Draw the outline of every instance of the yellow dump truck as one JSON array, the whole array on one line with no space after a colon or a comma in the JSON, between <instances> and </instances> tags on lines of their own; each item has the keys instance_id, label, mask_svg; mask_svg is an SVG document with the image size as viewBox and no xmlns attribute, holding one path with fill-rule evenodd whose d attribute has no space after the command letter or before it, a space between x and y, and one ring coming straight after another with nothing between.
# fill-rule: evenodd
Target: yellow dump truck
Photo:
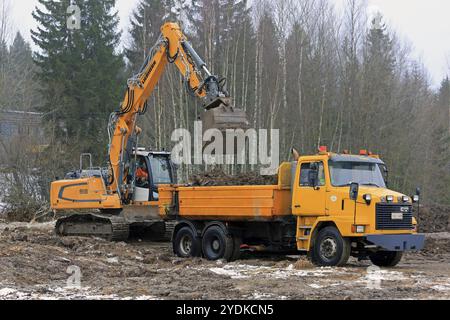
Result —
<instances>
[{"instance_id":1,"label":"yellow dump truck","mask_svg":"<svg viewBox=\"0 0 450 320\"><path fill-rule=\"evenodd\" d=\"M203 256L210 260L225 259L229 261L238 259L242 249L278 251L297 251L306 253L315 264L323 266L341 266L347 263L350 256L371 260L375 265L387 267L394 266L400 261L403 252L423 249L424 236L417 233L417 223L413 216L413 203L418 201L418 195L408 196L388 189L385 174L386 166L379 157L365 152L355 155L329 153L323 147L317 155L298 157L293 163L282 163L278 173L278 185L262 186L216 186L212 187L172 186L165 185L159 188L159 214L165 219L177 221L172 240L174 253L181 257L194 257Z\"/></svg>"}]
</instances>

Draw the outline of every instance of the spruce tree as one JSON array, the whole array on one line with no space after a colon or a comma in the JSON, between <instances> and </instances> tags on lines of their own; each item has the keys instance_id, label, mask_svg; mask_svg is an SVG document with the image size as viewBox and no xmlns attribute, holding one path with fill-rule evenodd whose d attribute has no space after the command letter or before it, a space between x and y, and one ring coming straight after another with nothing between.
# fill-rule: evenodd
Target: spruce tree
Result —
<instances>
[{"instance_id":1,"label":"spruce tree","mask_svg":"<svg viewBox=\"0 0 450 320\"><path fill-rule=\"evenodd\" d=\"M385 24L378 23L374 20L371 28L368 33L364 50L362 94L361 104L355 115L354 124L362 123L369 124L364 126L358 126L355 128L360 139L359 144L364 146L369 149L377 147L380 152L387 153L391 146L387 143L388 137L394 134L392 131L396 126L396 122L401 116L396 114L400 109L391 109L389 113L393 116L387 119L383 115L392 104L392 100L395 96L395 73L396 59L394 49L393 42Z\"/></svg>"},{"instance_id":2,"label":"spruce tree","mask_svg":"<svg viewBox=\"0 0 450 320\"><path fill-rule=\"evenodd\" d=\"M45 100L45 104L42 109L50 120L56 125L56 133L58 140L68 144L74 148L78 142L81 151L97 154L101 151L106 150L106 127L109 114L118 108L124 93L123 64L123 57L116 52L120 41L120 34L117 30L119 21L117 13L113 11L115 4L115 0L79 0L71 1L39 0L40 6L35 9L33 16L39 24L37 30L32 30L32 39L40 49L35 55L35 61L39 69L39 76L42 83L42 93ZM68 30L67 25L68 14L65 12L71 3L79 6L81 10L81 28L77 30Z\"/></svg>"},{"instance_id":3,"label":"spruce tree","mask_svg":"<svg viewBox=\"0 0 450 320\"><path fill-rule=\"evenodd\" d=\"M163 24L174 19L171 9L173 5L173 0L141 0L134 12L132 14L130 21L131 26L130 29L131 40L125 51L126 56L129 62L130 68L133 72L137 72L148 54L150 49L154 46L161 32L160 29Z\"/></svg>"},{"instance_id":4,"label":"spruce tree","mask_svg":"<svg viewBox=\"0 0 450 320\"><path fill-rule=\"evenodd\" d=\"M9 52L6 44L4 41L0 41L0 110L6 108L6 103L5 99L7 96L7 69L9 57Z\"/></svg>"},{"instance_id":5,"label":"spruce tree","mask_svg":"<svg viewBox=\"0 0 450 320\"><path fill-rule=\"evenodd\" d=\"M9 81L10 85L9 92L9 103L15 110L34 110L38 108L40 104L40 98L38 92L39 85L36 81L36 67L33 62L31 49L29 44L25 41L20 32L18 32L9 51Z\"/></svg>"}]
</instances>

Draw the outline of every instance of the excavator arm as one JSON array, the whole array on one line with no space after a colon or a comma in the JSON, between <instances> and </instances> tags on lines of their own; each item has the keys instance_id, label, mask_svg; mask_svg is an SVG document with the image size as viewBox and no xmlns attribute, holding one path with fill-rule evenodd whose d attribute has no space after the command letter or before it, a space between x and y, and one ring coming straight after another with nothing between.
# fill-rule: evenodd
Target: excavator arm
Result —
<instances>
[{"instance_id":1,"label":"excavator arm","mask_svg":"<svg viewBox=\"0 0 450 320\"><path fill-rule=\"evenodd\" d=\"M191 46L178 24L174 23L165 23L161 29L161 36L149 54L139 73L132 78L128 80L126 94L119 110L111 115L109 127L110 141L109 149L110 173L110 183L108 187L111 192L118 192L120 196L127 192L126 188L125 165L124 152L129 142L130 137L140 131L136 126L137 115L145 113L147 106L147 102L168 64L174 64L182 75L188 91L203 101L203 108L210 113L208 119L215 118L219 119L217 124L219 129L228 128L243 128L248 124L244 112L233 107L229 95L223 88L218 77L211 74L204 62ZM209 120L208 127L214 127Z\"/></svg>"}]
</instances>

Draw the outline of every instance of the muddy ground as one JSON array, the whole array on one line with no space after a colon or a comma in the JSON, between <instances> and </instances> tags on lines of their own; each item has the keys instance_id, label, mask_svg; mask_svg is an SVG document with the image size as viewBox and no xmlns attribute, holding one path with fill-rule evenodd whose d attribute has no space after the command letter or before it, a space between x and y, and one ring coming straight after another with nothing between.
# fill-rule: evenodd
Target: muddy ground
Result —
<instances>
[{"instance_id":1,"label":"muddy ground","mask_svg":"<svg viewBox=\"0 0 450 320\"><path fill-rule=\"evenodd\" d=\"M210 262L200 259L181 259L173 256L169 244L140 241L125 243L113 243L93 238L58 238L53 233L53 223L35 224L0 222L0 299L450 299L450 233L439 233L428 235L426 248L422 253L408 254L395 269L368 270L370 263L353 260L344 268L321 268L313 267L301 257L284 255L258 256L247 254L241 260L232 263ZM70 266L77 266L81 272L81 287L74 286L77 281L67 282L70 275L66 272Z\"/></svg>"}]
</instances>

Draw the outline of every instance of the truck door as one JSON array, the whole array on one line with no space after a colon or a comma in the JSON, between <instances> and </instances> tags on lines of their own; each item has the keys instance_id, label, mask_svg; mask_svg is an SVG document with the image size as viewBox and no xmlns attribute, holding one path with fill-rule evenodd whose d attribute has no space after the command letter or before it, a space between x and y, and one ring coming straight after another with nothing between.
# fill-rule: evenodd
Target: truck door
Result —
<instances>
[{"instance_id":1,"label":"truck door","mask_svg":"<svg viewBox=\"0 0 450 320\"><path fill-rule=\"evenodd\" d=\"M293 187L294 190L293 195L293 206L292 211L294 215L313 216L327 215L325 208L326 200L326 183L323 162L304 162L300 164L300 171ZM313 171L317 171L316 179L318 180L314 183L313 179Z\"/></svg>"}]
</instances>

